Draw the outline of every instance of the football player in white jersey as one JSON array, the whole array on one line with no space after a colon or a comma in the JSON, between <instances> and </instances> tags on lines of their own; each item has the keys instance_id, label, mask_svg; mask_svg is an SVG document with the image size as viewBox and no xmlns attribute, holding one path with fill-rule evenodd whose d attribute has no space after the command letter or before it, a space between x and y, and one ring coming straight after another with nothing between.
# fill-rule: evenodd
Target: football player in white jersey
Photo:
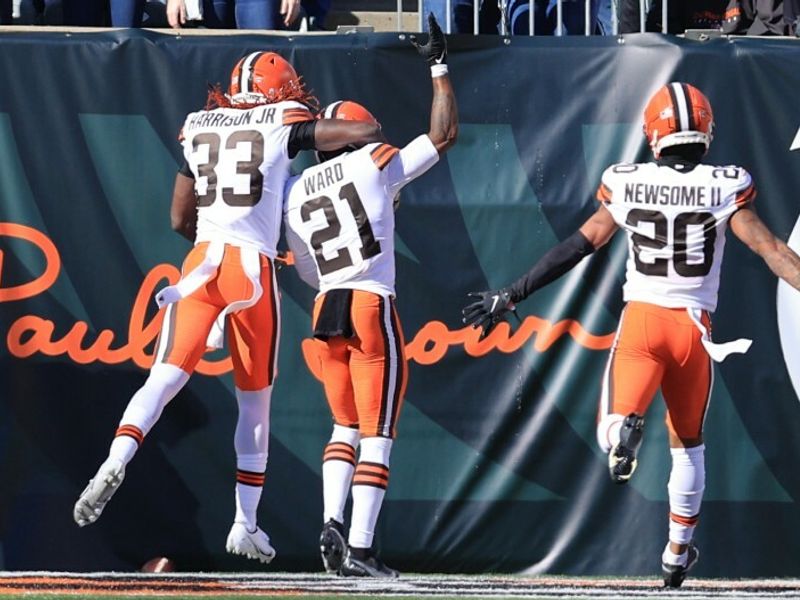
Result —
<instances>
[{"instance_id":1,"label":"football player in white jersey","mask_svg":"<svg viewBox=\"0 0 800 600\"><path fill-rule=\"evenodd\" d=\"M267 535L257 526L256 514L264 481L268 452L270 399L276 369L279 334L279 299L274 266L282 215L283 190L290 173L290 160L302 149L332 150L348 143L358 147L384 139L378 125L315 119L311 111L317 100L308 93L292 66L274 52L254 52L240 59L233 69L227 95L218 86L211 91L207 109L188 114L181 135L186 163L176 177L171 212L173 228L195 244L184 261L181 280L157 293L156 300L165 313L149 378L130 400L121 420L107 458L74 505L74 518L81 527L95 521L123 480L125 468L167 404L185 384L207 348L221 348L226 327L234 373L235 391L239 412L234 440L237 462L235 496L236 512L226 545L227 551L269 563L275 554Z\"/></svg>"},{"instance_id":2,"label":"football player in white jersey","mask_svg":"<svg viewBox=\"0 0 800 600\"><path fill-rule=\"evenodd\" d=\"M285 203L286 238L301 278L319 290L313 312L314 349L318 357L327 401L334 417L333 433L323 455L324 524L319 543L326 571L346 576L396 577L398 572L386 566L372 549L375 526L388 483L390 454L405 390L407 375L403 336L395 303L394 200L402 187L429 170L456 140L458 127L455 97L447 72L445 37L431 14L428 44L417 47L431 66L433 90L430 130L400 149L387 144L371 144L359 150L345 149L336 153L321 153L322 162L288 181ZM338 101L325 108L324 117L375 123L375 118L363 107L351 101ZM344 507L350 492L353 502L347 545L344 536Z\"/></svg>"},{"instance_id":3,"label":"football player in white jersey","mask_svg":"<svg viewBox=\"0 0 800 600\"><path fill-rule=\"evenodd\" d=\"M668 488L670 509L669 540L661 557L665 586L678 588L700 554L692 543L705 484L703 424L712 383L712 360L721 361L732 352L745 352L751 343L748 339L717 345L710 340L710 313L715 311L726 227L767 262L768 268L795 288L800 290L800 259L787 245L772 234L752 209L756 192L750 175L741 167L700 164L712 140L713 116L708 100L696 87L683 83L671 83L658 90L644 110L644 131L657 162L613 165L604 172L597 196L601 206L577 231L548 252L524 276L506 288L473 294L477 300L463 309L464 322L483 329L483 337L517 303L574 267L581 259L607 243L619 227L626 231L629 251L624 292L625 305L602 383L597 433L598 444L608 454L611 479L620 484L628 481L637 465L636 455L642 440L644 416L659 386L666 404L672 467Z\"/></svg>"}]
</instances>

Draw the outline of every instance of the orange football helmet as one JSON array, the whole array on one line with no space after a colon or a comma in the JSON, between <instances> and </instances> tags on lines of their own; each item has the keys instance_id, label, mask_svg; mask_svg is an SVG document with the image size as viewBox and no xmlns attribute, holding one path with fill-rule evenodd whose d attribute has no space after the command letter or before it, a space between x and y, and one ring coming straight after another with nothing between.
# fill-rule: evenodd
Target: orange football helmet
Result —
<instances>
[{"instance_id":1,"label":"orange football helmet","mask_svg":"<svg viewBox=\"0 0 800 600\"><path fill-rule=\"evenodd\" d=\"M338 119L356 121L371 123L380 127L380 125L376 118L363 106L353 101L347 100L341 100L329 104L320 114L320 118Z\"/></svg>"},{"instance_id":2,"label":"orange football helmet","mask_svg":"<svg viewBox=\"0 0 800 600\"><path fill-rule=\"evenodd\" d=\"M643 131L656 158L660 156L662 150L667 147L684 144L702 143L708 149L713 138L713 114L711 106L705 95L697 88L689 84L677 82L672 82L662 87L651 97L644 111Z\"/></svg>"},{"instance_id":3,"label":"orange football helmet","mask_svg":"<svg viewBox=\"0 0 800 600\"><path fill-rule=\"evenodd\" d=\"M246 103L261 102L274 102L288 95L286 91L302 90L300 79L291 64L274 52L253 52L240 59L232 70L228 94L234 103L242 102Z\"/></svg>"}]
</instances>

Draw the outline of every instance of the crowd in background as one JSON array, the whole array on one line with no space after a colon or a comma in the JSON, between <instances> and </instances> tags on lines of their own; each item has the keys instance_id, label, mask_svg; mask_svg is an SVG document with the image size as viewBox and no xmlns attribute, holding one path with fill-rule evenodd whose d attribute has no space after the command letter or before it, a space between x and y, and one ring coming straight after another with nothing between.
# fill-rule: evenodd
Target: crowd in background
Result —
<instances>
[{"instance_id":1,"label":"crowd in background","mask_svg":"<svg viewBox=\"0 0 800 600\"><path fill-rule=\"evenodd\" d=\"M181 27L194 26L270 30L290 29L323 30L332 0L0 0L0 25L10 23L81 26L146 27ZM479 2L479 32L529 35L532 20L534 35L582 35L586 33L586 5L588 1L590 24L587 32L600 35L613 33L613 10L617 10L617 33L641 32L642 22L646 31L659 32L664 30L661 0L651 0L643 20L638 0L562 0L560 10L555 0L450 0L451 19L446 18L447 0L420 0L421 10L434 12L441 23L451 23L451 33L473 33L474 2ZM691 29L718 30L726 34L751 35L800 35L800 0L669 0L666 18L666 32L677 35ZM364 9L369 11L370 1L364 0Z\"/></svg>"},{"instance_id":2,"label":"crowd in background","mask_svg":"<svg viewBox=\"0 0 800 600\"><path fill-rule=\"evenodd\" d=\"M25 24L106 27L178 27L201 26L210 28L280 30L302 28L312 30L324 30L324 21L330 8L331 0L0 0L0 24Z\"/></svg>"}]
</instances>

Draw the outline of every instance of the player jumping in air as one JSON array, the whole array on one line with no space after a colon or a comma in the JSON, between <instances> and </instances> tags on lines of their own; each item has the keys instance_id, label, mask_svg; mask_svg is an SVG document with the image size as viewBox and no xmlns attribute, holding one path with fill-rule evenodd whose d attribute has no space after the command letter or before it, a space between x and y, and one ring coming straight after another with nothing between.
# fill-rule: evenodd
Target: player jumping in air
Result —
<instances>
[{"instance_id":1,"label":"player jumping in air","mask_svg":"<svg viewBox=\"0 0 800 600\"><path fill-rule=\"evenodd\" d=\"M745 352L751 343L747 340L715 345L710 338L710 313L716 309L721 264L728 224L735 235L764 260L775 275L800 290L800 259L787 245L772 234L752 209L756 193L750 174L741 167L707 165L700 163L712 140L713 114L708 100L696 87L683 83L671 83L656 91L644 111L644 130L656 162L613 165L604 172L597 196L601 206L578 230L544 255L524 276L506 288L473 294L478 299L463 309L464 322L481 328L484 337L516 304L573 268L581 259L607 243L619 227L626 231L629 251L624 292L625 305L602 384L597 433L598 444L608 454L611 479L626 484L637 466L637 453L642 440L644 416L659 386L666 404L672 467L668 486L670 513L668 542L661 557L665 586L678 588L700 554L692 543L705 485L703 426L712 384L712 360L721 361L731 352Z\"/></svg>"},{"instance_id":2,"label":"player jumping in air","mask_svg":"<svg viewBox=\"0 0 800 600\"><path fill-rule=\"evenodd\" d=\"M188 114L181 132L186 163L176 177L171 212L173 228L195 244L185 259L180 282L157 293L156 300L165 313L152 367L144 385L132 397L122 417L108 456L74 505L74 518L80 527L95 522L122 482L126 467L168 403L186 383L207 347L221 347L225 328L233 364L238 417L234 440L237 462L234 521L227 540L226 550L268 563L276 555L268 536L257 526L256 513L264 482L268 453L270 399L277 361L280 311L274 264L282 214L283 189L290 174L290 161L301 149L333 150L347 144L361 145L384 140L379 128L375 124L314 119L311 110L317 100L308 93L291 64L273 52L254 52L239 60L232 71L227 95L217 88L210 93L208 109Z\"/></svg>"},{"instance_id":3,"label":"player jumping in air","mask_svg":"<svg viewBox=\"0 0 800 600\"><path fill-rule=\"evenodd\" d=\"M324 525L319 542L326 571L347 576L396 577L398 572L386 566L372 549L375 527L389 479L389 461L407 379L403 334L395 305L394 200L402 187L429 170L456 140L458 127L455 97L447 72L445 37L432 15L429 19L429 41L418 50L430 63L433 91L429 134L419 136L401 150L388 144L371 144L359 150L343 148L337 152L320 153L321 164L309 168L288 183L285 205L286 236L301 278L319 290L313 310L313 341L320 364L325 393L334 419L333 433L323 455ZM338 101L325 108L325 117L376 124L375 118L363 107L351 101ZM351 491L353 504L347 545L344 536L344 507Z\"/></svg>"}]
</instances>

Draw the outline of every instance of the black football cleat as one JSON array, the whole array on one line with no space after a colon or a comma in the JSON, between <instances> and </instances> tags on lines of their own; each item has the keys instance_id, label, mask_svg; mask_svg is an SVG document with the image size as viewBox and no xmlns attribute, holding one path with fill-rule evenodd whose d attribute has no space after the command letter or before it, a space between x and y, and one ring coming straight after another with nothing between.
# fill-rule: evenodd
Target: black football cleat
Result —
<instances>
[{"instance_id":1,"label":"black football cleat","mask_svg":"<svg viewBox=\"0 0 800 600\"><path fill-rule=\"evenodd\" d=\"M344 536L344 529L343 524L333 519L331 519L324 524L320 537L320 550L323 564L326 571L331 574L338 574L346 553L347 545Z\"/></svg>"},{"instance_id":2,"label":"black football cleat","mask_svg":"<svg viewBox=\"0 0 800 600\"><path fill-rule=\"evenodd\" d=\"M624 419L621 427L619 444L610 450L608 457L609 461L609 471L612 481L618 484L624 484L628 482L637 467L637 453L642 443L644 418L636 413L632 413Z\"/></svg>"},{"instance_id":3,"label":"black football cleat","mask_svg":"<svg viewBox=\"0 0 800 600\"><path fill-rule=\"evenodd\" d=\"M400 577L398 571L390 568L383 563L372 550L367 550L365 558L357 558L349 548L345 559L341 566L339 572L341 576L350 577L396 578Z\"/></svg>"},{"instance_id":4,"label":"black football cleat","mask_svg":"<svg viewBox=\"0 0 800 600\"><path fill-rule=\"evenodd\" d=\"M662 562L662 572L664 579L664 588L678 588L682 585L687 573L697 562L699 558L699 551L694 544L689 544L687 551L688 555L686 565L674 565Z\"/></svg>"}]
</instances>

